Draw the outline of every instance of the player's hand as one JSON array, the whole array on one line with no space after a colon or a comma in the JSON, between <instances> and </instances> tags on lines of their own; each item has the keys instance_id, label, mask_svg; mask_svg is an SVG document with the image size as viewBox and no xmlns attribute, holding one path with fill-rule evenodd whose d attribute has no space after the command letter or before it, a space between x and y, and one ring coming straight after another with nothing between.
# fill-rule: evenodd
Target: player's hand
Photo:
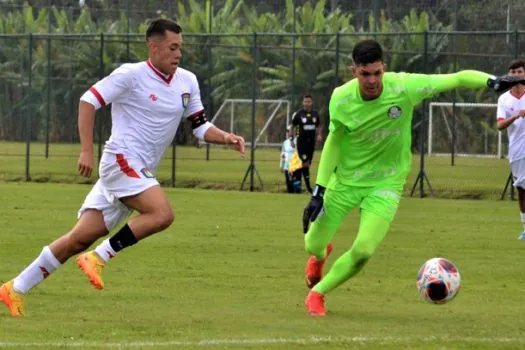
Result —
<instances>
[{"instance_id":1,"label":"player's hand","mask_svg":"<svg viewBox=\"0 0 525 350\"><path fill-rule=\"evenodd\" d=\"M323 200L325 189L325 187L318 185L316 185L311 198L307 205L304 209L303 216L303 233L307 233L309 226L310 222L314 222L323 209L324 200Z\"/></svg>"},{"instance_id":2,"label":"player's hand","mask_svg":"<svg viewBox=\"0 0 525 350\"><path fill-rule=\"evenodd\" d=\"M245 156L245 141L243 137L230 133L225 136L225 144L228 145L232 146L232 148L238 150L240 153L242 158L246 157Z\"/></svg>"},{"instance_id":3,"label":"player's hand","mask_svg":"<svg viewBox=\"0 0 525 350\"><path fill-rule=\"evenodd\" d=\"M519 111L517 115L519 117L524 118L525 116L525 109L523 109Z\"/></svg>"},{"instance_id":4,"label":"player's hand","mask_svg":"<svg viewBox=\"0 0 525 350\"><path fill-rule=\"evenodd\" d=\"M82 151L79 158L78 163L78 170L81 176L88 177L88 179L91 175L93 170L93 153L91 152L86 151Z\"/></svg>"},{"instance_id":5,"label":"player's hand","mask_svg":"<svg viewBox=\"0 0 525 350\"><path fill-rule=\"evenodd\" d=\"M503 92L509 89L518 84L525 84L525 79L521 78L522 77L507 75L497 77L492 77L488 79L487 83L488 87L492 89L496 92Z\"/></svg>"}]
</instances>

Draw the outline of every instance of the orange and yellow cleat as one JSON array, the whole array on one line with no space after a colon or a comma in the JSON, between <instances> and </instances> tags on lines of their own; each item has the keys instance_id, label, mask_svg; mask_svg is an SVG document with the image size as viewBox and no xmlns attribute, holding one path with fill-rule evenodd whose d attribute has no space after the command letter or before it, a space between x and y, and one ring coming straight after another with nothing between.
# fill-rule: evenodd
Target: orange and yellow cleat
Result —
<instances>
[{"instance_id":1,"label":"orange and yellow cleat","mask_svg":"<svg viewBox=\"0 0 525 350\"><path fill-rule=\"evenodd\" d=\"M104 288L104 283L102 279L102 274L104 266L104 262L94 251L90 251L80 255L77 259L77 264L80 269L87 275L91 283L95 288L100 290Z\"/></svg>"},{"instance_id":2,"label":"orange and yellow cleat","mask_svg":"<svg viewBox=\"0 0 525 350\"><path fill-rule=\"evenodd\" d=\"M326 314L324 303L324 295L314 291L310 291L305 301L305 306L310 316L325 316Z\"/></svg>"},{"instance_id":3,"label":"orange and yellow cleat","mask_svg":"<svg viewBox=\"0 0 525 350\"><path fill-rule=\"evenodd\" d=\"M332 243L329 243L326 249L326 258L318 261L314 256L310 256L307 263L306 268L306 284L309 289L313 288L317 283L319 283L323 275L323 267L328 257L331 253L333 249Z\"/></svg>"},{"instance_id":4,"label":"orange and yellow cleat","mask_svg":"<svg viewBox=\"0 0 525 350\"><path fill-rule=\"evenodd\" d=\"M25 315L24 306L24 294L16 292L13 287L13 280L7 282L0 287L0 300L8 307L9 311L13 317L19 317Z\"/></svg>"}]
</instances>

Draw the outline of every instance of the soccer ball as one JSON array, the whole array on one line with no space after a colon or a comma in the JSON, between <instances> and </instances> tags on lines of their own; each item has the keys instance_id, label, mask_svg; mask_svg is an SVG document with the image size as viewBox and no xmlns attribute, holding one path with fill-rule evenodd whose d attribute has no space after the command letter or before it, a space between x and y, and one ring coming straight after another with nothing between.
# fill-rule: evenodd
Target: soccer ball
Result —
<instances>
[{"instance_id":1,"label":"soccer ball","mask_svg":"<svg viewBox=\"0 0 525 350\"><path fill-rule=\"evenodd\" d=\"M418 273L417 278L417 287L420 294L424 299L426 301L433 304L444 304L454 299L460 289L461 279L460 274L456 266L450 261L444 258L438 257L430 259L423 264Z\"/></svg>"}]
</instances>

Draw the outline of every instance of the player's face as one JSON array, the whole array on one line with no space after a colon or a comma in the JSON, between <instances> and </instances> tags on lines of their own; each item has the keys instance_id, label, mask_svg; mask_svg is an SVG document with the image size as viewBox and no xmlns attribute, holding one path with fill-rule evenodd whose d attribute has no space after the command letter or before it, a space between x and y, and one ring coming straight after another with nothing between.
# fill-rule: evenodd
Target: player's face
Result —
<instances>
[{"instance_id":1,"label":"player's face","mask_svg":"<svg viewBox=\"0 0 525 350\"><path fill-rule=\"evenodd\" d=\"M518 68L509 70L509 73L507 74L514 76L518 76L524 79L525 79L525 69L524 67L520 67Z\"/></svg>"},{"instance_id":2,"label":"player's face","mask_svg":"<svg viewBox=\"0 0 525 350\"><path fill-rule=\"evenodd\" d=\"M354 65L351 67L353 75L358 79L360 89L363 99L368 100L374 99L380 96L382 89L382 80L384 73L384 64L381 60L376 62L371 63L364 65Z\"/></svg>"},{"instance_id":3,"label":"player's face","mask_svg":"<svg viewBox=\"0 0 525 350\"><path fill-rule=\"evenodd\" d=\"M162 72L169 75L174 74L180 62L182 54L181 53L182 37L180 33L175 33L170 31L166 31L165 36L153 38L150 43L150 58L154 66Z\"/></svg>"},{"instance_id":4,"label":"player's face","mask_svg":"<svg viewBox=\"0 0 525 350\"><path fill-rule=\"evenodd\" d=\"M308 111L312 109L313 103L312 99L310 98L304 98L303 101L303 108Z\"/></svg>"}]
</instances>

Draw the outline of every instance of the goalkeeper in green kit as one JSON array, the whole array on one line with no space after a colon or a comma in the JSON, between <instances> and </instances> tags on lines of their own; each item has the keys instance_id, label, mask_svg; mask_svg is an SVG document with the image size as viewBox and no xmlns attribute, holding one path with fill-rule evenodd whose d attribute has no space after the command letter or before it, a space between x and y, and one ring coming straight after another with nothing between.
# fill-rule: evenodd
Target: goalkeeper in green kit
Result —
<instances>
[{"instance_id":1,"label":"goalkeeper in green kit","mask_svg":"<svg viewBox=\"0 0 525 350\"><path fill-rule=\"evenodd\" d=\"M384 238L397 211L406 177L411 169L411 126L414 107L424 100L438 93L458 88L482 88L487 86L497 92L504 91L521 82L520 78L507 76L497 77L479 71L467 70L452 74L437 74L433 75L398 73L385 73L382 48L375 40L365 40L356 44L352 53L353 64L351 68L355 78L334 90L329 105L330 119L329 134L322 152L315 188L309 203L304 210L303 221L306 251L310 254L306 270L306 283L311 289L304 304L311 316L325 316L324 296L358 273L370 258ZM351 210L358 206L360 210L360 223L357 235L350 249L337 259L328 273L323 278L322 271L326 258L332 250L331 240L342 221Z\"/></svg>"}]
</instances>

